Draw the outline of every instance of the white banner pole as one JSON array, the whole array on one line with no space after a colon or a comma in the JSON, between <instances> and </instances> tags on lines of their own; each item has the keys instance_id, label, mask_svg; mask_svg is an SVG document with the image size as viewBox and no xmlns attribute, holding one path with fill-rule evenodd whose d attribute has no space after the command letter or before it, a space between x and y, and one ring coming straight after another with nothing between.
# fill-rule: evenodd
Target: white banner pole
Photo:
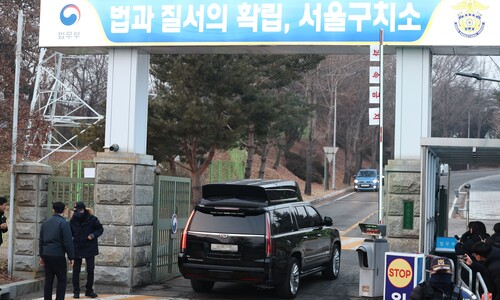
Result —
<instances>
[{"instance_id":1,"label":"white banner pole","mask_svg":"<svg viewBox=\"0 0 500 300\"><path fill-rule=\"evenodd\" d=\"M383 88L384 68L383 63L384 59L383 46L383 38L384 34L383 29L380 29L380 47L379 45L380 55L380 79L379 84L380 88L379 113L380 120L379 118L379 184L378 207L379 212L378 215L378 223L381 224L383 223L383 189L382 184L384 172L383 173L384 168L383 149L383 94L384 91Z\"/></svg>"}]
</instances>

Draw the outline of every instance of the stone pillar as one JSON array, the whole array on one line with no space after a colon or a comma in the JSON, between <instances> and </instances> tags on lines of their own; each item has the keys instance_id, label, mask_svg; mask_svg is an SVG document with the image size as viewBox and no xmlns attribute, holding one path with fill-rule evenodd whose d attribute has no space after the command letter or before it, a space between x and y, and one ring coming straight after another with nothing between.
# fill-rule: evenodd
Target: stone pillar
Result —
<instances>
[{"instance_id":1,"label":"stone pillar","mask_svg":"<svg viewBox=\"0 0 500 300\"><path fill-rule=\"evenodd\" d=\"M95 282L99 287L99 291L118 292L131 292L134 287L150 283L151 277L153 214L154 182L154 171L156 163L151 155L115 152L98 153L95 159L96 165L95 211L104 228L104 233L99 239L99 254L96 258Z\"/></svg>"},{"instance_id":2,"label":"stone pillar","mask_svg":"<svg viewBox=\"0 0 500 300\"><path fill-rule=\"evenodd\" d=\"M387 238L390 251L405 252L417 252L419 248L420 194L421 181L420 160L389 160L386 170L384 212L384 219L383 223L387 225ZM405 211L405 204L407 209L412 207L413 211Z\"/></svg>"},{"instance_id":3,"label":"stone pillar","mask_svg":"<svg viewBox=\"0 0 500 300\"><path fill-rule=\"evenodd\" d=\"M48 178L53 172L52 167L44 164L32 162L24 162L14 166L13 169L16 176L15 184L14 219L14 228L9 228L10 234L14 234L13 257L13 275L20 278L31 279L43 276L43 269L39 264L38 238L41 225L46 218L47 212Z\"/></svg>"},{"instance_id":4,"label":"stone pillar","mask_svg":"<svg viewBox=\"0 0 500 300\"><path fill-rule=\"evenodd\" d=\"M384 216L383 222L387 225L388 242L391 251L417 252L419 248L419 231L421 190L421 167L420 163L421 155L421 138L431 136L432 96L432 51L425 47L403 47L396 49L397 64L396 71L396 88L394 150L394 160L388 162L386 169L386 181L383 212ZM434 205L434 199L429 199L428 205ZM412 207L413 212L409 211Z\"/></svg>"}]
</instances>

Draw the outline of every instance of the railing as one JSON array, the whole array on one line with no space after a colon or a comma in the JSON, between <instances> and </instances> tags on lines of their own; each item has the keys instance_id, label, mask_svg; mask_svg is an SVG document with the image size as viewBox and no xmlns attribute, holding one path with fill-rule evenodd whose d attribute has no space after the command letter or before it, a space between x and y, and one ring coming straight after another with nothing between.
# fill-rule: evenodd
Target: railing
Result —
<instances>
[{"instance_id":1,"label":"railing","mask_svg":"<svg viewBox=\"0 0 500 300\"><path fill-rule=\"evenodd\" d=\"M475 294L478 299L481 299L480 291L478 288L479 284L481 286L483 293L483 295L488 295L489 293L485 283L480 273L477 273L476 282L476 287ZM489 299L487 298L489 297L485 296L485 300Z\"/></svg>"},{"instance_id":2,"label":"railing","mask_svg":"<svg viewBox=\"0 0 500 300\"><path fill-rule=\"evenodd\" d=\"M473 281L473 270L463 262L459 262L456 274L456 281L458 284L465 285L468 289L472 291L477 299L481 299L481 295L488 295L488 290L483 278L480 273L476 272L476 279L474 288L472 285ZM465 270L467 273L466 277L468 278L468 284L464 281L461 275L463 270ZM484 299L488 299L487 297Z\"/></svg>"},{"instance_id":3,"label":"railing","mask_svg":"<svg viewBox=\"0 0 500 300\"><path fill-rule=\"evenodd\" d=\"M458 267L456 274L456 282L461 284L465 284L469 289L472 289L473 277L473 271L463 262L459 262ZM462 277L462 269L466 271L467 272L468 282L468 283L465 282Z\"/></svg>"}]
</instances>

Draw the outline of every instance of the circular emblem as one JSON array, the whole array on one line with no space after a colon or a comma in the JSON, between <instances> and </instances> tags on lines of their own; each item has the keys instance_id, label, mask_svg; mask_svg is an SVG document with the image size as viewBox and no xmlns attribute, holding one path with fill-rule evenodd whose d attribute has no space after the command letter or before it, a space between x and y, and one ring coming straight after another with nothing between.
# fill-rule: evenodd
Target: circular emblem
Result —
<instances>
[{"instance_id":1,"label":"circular emblem","mask_svg":"<svg viewBox=\"0 0 500 300\"><path fill-rule=\"evenodd\" d=\"M392 261L389 265L387 269L387 276L392 285L398 288L403 288L409 285L412 279L413 275L413 271L411 265L404 259L399 258Z\"/></svg>"},{"instance_id":2,"label":"circular emblem","mask_svg":"<svg viewBox=\"0 0 500 300\"><path fill-rule=\"evenodd\" d=\"M462 13L458 15L458 19L455 23L455 28L459 34L463 36L468 38L472 38L478 36L484 29L485 23L482 19L481 14L477 13Z\"/></svg>"},{"instance_id":3,"label":"circular emblem","mask_svg":"<svg viewBox=\"0 0 500 300\"><path fill-rule=\"evenodd\" d=\"M67 26L70 26L74 24L79 23L78 22L80 18L80 10L76 5L72 4L67 4L69 5L64 6L61 11L60 14L60 19L63 24Z\"/></svg>"},{"instance_id":4,"label":"circular emblem","mask_svg":"<svg viewBox=\"0 0 500 300\"><path fill-rule=\"evenodd\" d=\"M177 230L178 224L177 218L176 214L173 214L171 220L171 230L173 234L175 234Z\"/></svg>"}]
</instances>

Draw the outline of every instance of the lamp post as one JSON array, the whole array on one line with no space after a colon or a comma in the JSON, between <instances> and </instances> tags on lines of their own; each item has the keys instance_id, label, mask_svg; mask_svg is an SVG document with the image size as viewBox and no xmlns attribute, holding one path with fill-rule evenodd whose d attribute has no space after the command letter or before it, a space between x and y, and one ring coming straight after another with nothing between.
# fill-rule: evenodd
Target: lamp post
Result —
<instances>
[{"instance_id":1,"label":"lamp post","mask_svg":"<svg viewBox=\"0 0 500 300\"><path fill-rule=\"evenodd\" d=\"M333 148L334 150L332 162L332 184L331 186L333 191L335 189L336 169L336 141L337 119L337 93L338 85L340 82L340 80L358 73L357 71L339 76L335 79L334 84L334 114L333 135Z\"/></svg>"},{"instance_id":2,"label":"lamp post","mask_svg":"<svg viewBox=\"0 0 500 300\"><path fill-rule=\"evenodd\" d=\"M471 78L475 78L475 79L480 81L483 80L487 81L500 82L500 80L498 79L488 78L480 76L478 73L473 73L459 72L454 73L459 76L467 77Z\"/></svg>"},{"instance_id":3,"label":"lamp post","mask_svg":"<svg viewBox=\"0 0 500 300\"><path fill-rule=\"evenodd\" d=\"M500 80L498 79L488 78L480 76L478 73L473 73L459 72L454 73L459 76L467 77L476 79L476 80L480 81L482 80L496 82L500 82ZM470 109L469 107L468 118L468 127L467 138L470 138Z\"/></svg>"},{"instance_id":4,"label":"lamp post","mask_svg":"<svg viewBox=\"0 0 500 300\"><path fill-rule=\"evenodd\" d=\"M489 78L483 77L477 73L476 73L456 72L455 74L459 76L467 77L476 79L476 80L480 81L482 80L496 82L500 82L500 80L498 79ZM468 118L467 138L470 138L470 109L469 107ZM469 168L469 164L467 164L467 171Z\"/></svg>"}]
</instances>

